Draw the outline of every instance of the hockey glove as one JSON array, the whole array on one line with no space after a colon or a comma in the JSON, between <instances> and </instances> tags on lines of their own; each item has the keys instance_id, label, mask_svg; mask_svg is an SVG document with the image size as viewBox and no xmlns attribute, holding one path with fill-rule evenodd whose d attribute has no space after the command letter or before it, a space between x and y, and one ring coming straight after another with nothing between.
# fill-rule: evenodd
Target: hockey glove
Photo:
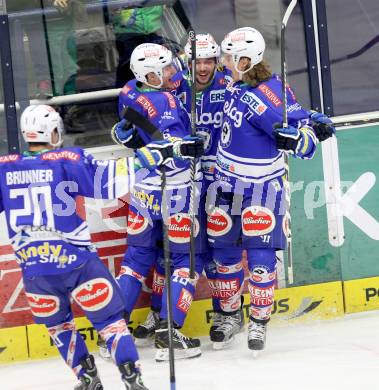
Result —
<instances>
[{"instance_id":1,"label":"hockey glove","mask_svg":"<svg viewBox=\"0 0 379 390\"><path fill-rule=\"evenodd\" d=\"M138 159L141 166L150 170L154 170L160 166L168 162L172 161L173 157L173 144L168 141L156 141L152 142L141 148L136 150L135 154Z\"/></svg>"},{"instance_id":2,"label":"hockey glove","mask_svg":"<svg viewBox=\"0 0 379 390\"><path fill-rule=\"evenodd\" d=\"M203 138L195 136L195 137L190 136L186 136L182 139L174 142L173 149L174 157L182 159L193 158L200 158L204 153L204 142Z\"/></svg>"},{"instance_id":3,"label":"hockey glove","mask_svg":"<svg viewBox=\"0 0 379 390\"><path fill-rule=\"evenodd\" d=\"M311 124L314 131L319 142L321 142L331 137L335 134L336 131L331 120L330 119L327 115L314 111L311 114L310 118L312 122Z\"/></svg>"},{"instance_id":4,"label":"hockey glove","mask_svg":"<svg viewBox=\"0 0 379 390\"><path fill-rule=\"evenodd\" d=\"M289 126L285 128L281 127L274 128L273 134L275 138L277 150L284 151L291 154L296 154L298 147L300 146L301 136L300 130L292 126Z\"/></svg>"},{"instance_id":5,"label":"hockey glove","mask_svg":"<svg viewBox=\"0 0 379 390\"><path fill-rule=\"evenodd\" d=\"M122 145L129 148L136 149L140 148L145 145L145 143L139 134L137 130L132 124L132 123L126 120L127 119L123 119L114 125L111 131L111 136L115 143Z\"/></svg>"}]
</instances>

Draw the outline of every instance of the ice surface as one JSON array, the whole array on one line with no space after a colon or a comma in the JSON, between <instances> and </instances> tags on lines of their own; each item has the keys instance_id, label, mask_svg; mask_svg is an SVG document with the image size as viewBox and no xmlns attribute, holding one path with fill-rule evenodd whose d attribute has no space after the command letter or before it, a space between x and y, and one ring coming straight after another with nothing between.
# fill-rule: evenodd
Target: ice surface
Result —
<instances>
[{"instance_id":1,"label":"ice surface","mask_svg":"<svg viewBox=\"0 0 379 390\"><path fill-rule=\"evenodd\" d=\"M176 362L176 390L257 390L354 390L366 388L378 388L379 384L378 374L379 364L379 311L345 316L344 318L305 325L275 326L269 327L266 350L255 359L247 348L246 331L238 336L233 346L226 350L214 351L207 337L202 338L202 357L190 360ZM0 366L0 390L54 390L73 389L75 382L74 376L61 359L54 359ZM140 348L144 381L149 390L169 390L169 366L165 363L154 363L154 348ZM124 389L119 377L117 368L111 363L105 362L96 356L97 364L105 390L120 390Z\"/></svg>"}]
</instances>

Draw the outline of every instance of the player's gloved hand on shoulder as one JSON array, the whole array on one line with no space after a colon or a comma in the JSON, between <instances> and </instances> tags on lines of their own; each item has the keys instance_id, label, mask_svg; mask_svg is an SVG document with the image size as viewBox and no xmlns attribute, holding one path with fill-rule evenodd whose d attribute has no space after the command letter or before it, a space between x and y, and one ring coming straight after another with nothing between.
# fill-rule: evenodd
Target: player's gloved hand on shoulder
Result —
<instances>
[{"instance_id":1,"label":"player's gloved hand on shoulder","mask_svg":"<svg viewBox=\"0 0 379 390\"><path fill-rule=\"evenodd\" d=\"M171 142L165 140L152 142L143 147L136 150L135 154L138 159L139 165L144 168L151 170L155 170L160 166L165 164L168 162L173 160L173 145Z\"/></svg>"},{"instance_id":2,"label":"player's gloved hand on shoulder","mask_svg":"<svg viewBox=\"0 0 379 390\"><path fill-rule=\"evenodd\" d=\"M310 118L312 122L311 125L316 135L317 139L321 142L331 137L335 134L336 131L331 120L327 115L314 111L312 111Z\"/></svg>"},{"instance_id":3,"label":"player's gloved hand on shoulder","mask_svg":"<svg viewBox=\"0 0 379 390\"><path fill-rule=\"evenodd\" d=\"M122 145L129 148L136 149L140 148L145 145L145 143L132 123L125 119L120 120L122 121L116 123L112 128L111 135L115 143Z\"/></svg>"},{"instance_id":4,"label":"player's gloved hand on shoulder","mask_svg":"<svg viewBox=\"0 0 379 390\"><path fill-rule=\"evenodd\" d=\"M193 158L200 158L204 153L204 142L203 138L196 136L186 136L182 139L178 140L173 143L173 147L174 157L182 159Z\"/></svg>"},{"instance_id":5,"label":"player's gloved hand on shoulder","mask_svg":"<svg viewBox=\"0 0 379 390\"><path fill-rule=\"evenodd\" d=\"M301 136L300 130L290 125L287 127L275 127L273 133L276 142L276 146L278 150L285 151L291 154L296 154L299 146L300 146Z\"/></svg>"}]
</instances>

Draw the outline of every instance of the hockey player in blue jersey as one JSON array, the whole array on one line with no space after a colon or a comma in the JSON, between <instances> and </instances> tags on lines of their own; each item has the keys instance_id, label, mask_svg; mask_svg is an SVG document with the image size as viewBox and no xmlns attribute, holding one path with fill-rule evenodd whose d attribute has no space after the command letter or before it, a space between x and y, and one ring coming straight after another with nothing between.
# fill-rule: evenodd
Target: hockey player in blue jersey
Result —
<instances>
[{"instance_id":1,"label":"hockey player in blue jersey","mask_svg":"<svg viewBox=\"0 0 379 390\"><path fill-rule=\"evenodd\" d=\"M285 249L286 245L287 211L285 188L285 175L284 152L301 159L309 159L313 157L318 142L331 136L334 130L329 119L318 113L312 114L301 107L290 88L286 88L289 127L284 129L280 125L282 118L281 81L278 75L272 74L263 58L265 43L261 34L253 28L240 28L228 34L222 42L223 62L232 73L234 83L228 85L226 89L222 130L217 156L215 176L217 183L215 207L208 217L208 233L214 252L218 275L216 285L219 291L218 309L224 313L223 324L213 329L213 340L223 345L228 344L239 329L238 309L244 281L244 274L241 262L242 250L246 248L249 272L250 312L248 331L248 347L253 350L261 350L265 347L266 327L271 314L276 276L276 260L275 251Z\"/></svg>"},{"instance_id":2,"label":"hockey player in blue jersey","mask_svg":"<svg viewBox=\"0 0 379 390\"><path fill-rule=\"evenodd\" d=\"M167 182L169 220L167 224L171 259L173 268L172 283L173 317L175 327L174 332L175 358L186 358L200 355L200 340L184 336L180 331L192 302L198 277L202 269L202 253L201 243L206 244L204 231L200 230L197 217L195 223L196 247L199 254L196 255L196 276L194 281L189 278L189 250L190 236L189 193L191 186L189 164L176 155L176 160L166 168ZM119 110L120 116L124 107L129 106L135 109L153 123L161 132L164 138L174 141L174 150L177 142L191 140L189 117L178 99L168 91L176 87L172 79L177 72L173 64L172 53L165 47L155 44L143 44L135 48L131 57L130 65L136 79L129 81L122 90L119 97ZM153 172L135 187L129 208L128 223L128 247L117 279L126 298L126 311L131 313L135 305L143 284L153 265L157 263L161 254L162 230L161 199L161 178L158 172ZM136 148L150 141L151 137L140 128L132 128L122 119L113 129L114 138L127 147ZM167 308L164 304L159 313L160 323L155 332L156 361L168 360L168 333ZM163 287L163 302L166 302L166 291ZM201 173L198 168L197 179L201 179ZM156 314L155 323L158 319Z\"/></svg>"},{"instance_id":3,"label":"hockey player in blue jersey","mask_svg":"<svg viewBox=\"0 0 379 390\"><path fill-rule=\"evenodd\" d=\"M202 185L202 192L199 204L200 229L206 230L206 215L205 211L206 197L208 187L213 181L217 147L220 136L222 121L222 114L226 84L226 75L219 63L220 48L210 33L196 34L196 133L204 139L204 153L201 159L201 167L204 177ZM155 266L152 289L151 309L145 322L137 327L133 333L136 340L137 345L142 345L140 341L148 339L158 325L164 279L164 267L159 260ZM191 76L190 72L191 62L191 44L189 40L184 48L188 68L174 76L178 80L178 84L172 92L179 98L188 114L191 115ZM212 253L211 248L203 244L204 252L202 258L206 260L204 265L212 293L214 284L212 280L214 275L215 265L212 260ZM214 314L214 323L217 323L218 312Z\"/></svg>"},{"instance_id":4,"label":"hockey player in blue jersey","mask_svg":"<svg viewBox=\"0 0 379 390\"><path fill-rule=\"evenodd\" d=\"M120 371L122 380L127 390L147 390L142 382L136 349L124 318L124 303L118 285L98 257L95 248L91 245L88 225L76 214L75 199L79 195L103 199L113 199L131 191L135 181L143 179L150 171L173 158L173 145L168 142L148 145L136 152L136 158L123 158L116 160L97 160L79 148L54 149L62 144L63 123L58 113L50 105L29 106L21 115L21 130L24 140L30 145L26 153L0 157L0 212L5 211L10 239L18 262L22 270L25 291L35 322L39 324L44 324L63 358L80 380L75 390L99 390L103 389L93 358L89 353L82 338L75 327L70 303L71 299L76 302L106 342L113 359Z\"/></svg>"}]
</instances>

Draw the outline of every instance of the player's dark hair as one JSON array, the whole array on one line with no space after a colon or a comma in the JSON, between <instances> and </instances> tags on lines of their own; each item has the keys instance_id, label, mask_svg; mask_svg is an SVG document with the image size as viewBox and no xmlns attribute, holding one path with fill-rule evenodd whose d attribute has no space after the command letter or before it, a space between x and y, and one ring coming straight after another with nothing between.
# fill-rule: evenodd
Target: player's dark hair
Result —
<instances>
[{"instance_id":1,"label":"player's dark hair","mask_svg":"<svg viewBox=\"0 0 379 390\"><path fill-rule=\"evenodd\" d=\"M266 61L262 60L261 62L256 65L242 76L242 81L247 84L253 87L255 87L261 83L262 82L267 81L272 77L272 73L270 67ZM249 64L248 63L247 67L251 65Z\"/></svg>"}]
</instances>

